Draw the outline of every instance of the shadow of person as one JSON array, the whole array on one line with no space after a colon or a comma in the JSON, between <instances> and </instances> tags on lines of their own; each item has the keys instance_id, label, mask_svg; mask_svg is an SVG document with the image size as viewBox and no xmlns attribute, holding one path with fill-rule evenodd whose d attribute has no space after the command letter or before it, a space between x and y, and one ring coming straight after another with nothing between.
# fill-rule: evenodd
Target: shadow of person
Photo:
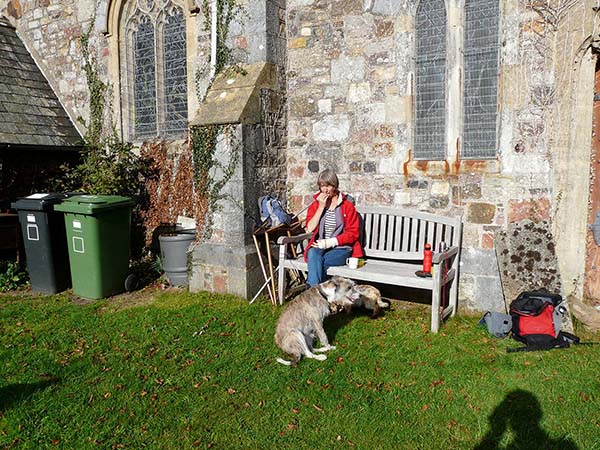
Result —
<instances>
[{"instance_id":1,"label":"shadow of person","mask_svg":"<svg viewBox=\"0 0 600 450\"><path fill-rule=\"evenodd\" d=\"M13 404L27 400L35 392L45 389L50 386L58 383L60 379L52 377L45 380L33 383L24 383L8 385L0 388L0 412L3 412L9 409Z\"/></svg>"},{"instance_id":2,"label":"shadow of person","mask_svg":"<svg viewBox=\"0 0 600 450\"><path fill-rule=\"evenodd\" d=\"M551 450L555 449L566 450L578 450L577 446L570 440L565 438L553 439L541 428L540 423L543 413L539 402L535 396L530 392L518 389L510 392L501 403L497 406L489 417L490 429L474 450ZM506 433L510 433L512 441L504 445L499 444Z\"/></svg>"}]
</instances>

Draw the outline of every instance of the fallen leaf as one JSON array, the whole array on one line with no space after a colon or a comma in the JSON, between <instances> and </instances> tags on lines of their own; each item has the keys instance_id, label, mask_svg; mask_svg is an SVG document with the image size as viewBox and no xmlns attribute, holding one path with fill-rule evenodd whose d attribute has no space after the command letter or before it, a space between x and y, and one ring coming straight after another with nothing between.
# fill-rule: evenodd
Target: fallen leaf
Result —
<instances>
[{"instance_id":1,"label":"fallen leaf","mask_svg":"<svg viewBox=\"0 0 600 450\"><path fill-rule=\"evenodd\" d=\"M288 423L287 427L288 427L289 430L294 430L298 429L298 425L292 423Z\"/></svg>"},{"instance_id":2,"label":"fallen leaf","mask_svg":"<svg viewBox=\"0 0 600 450\"><path fill-rule=\"evenodd\" d=\"M109 392L106 393L102 396L105 398L110 398L112 394Z\"/></svg>"},{"instance_id":3,"label":"fallen leaf","mask_svg":"<svg viewBox=\"0 0 600 450\"><path fill-rule=\"evenodd\" d=\"M342 363L344 360L344 358L340 356L335 360L339 363Z\"/></svg>"},{"instance_id":4,"label":"fallen leaf","mask_svg":"<svg viewBox=\"0 0 600 450\"><path fill-rule=\"evenodd\" d=\"M430 406L428 405L430 404L426 404L422 406L421 410L424 411L428 410Z\"/></svg>"},{"instance_id":5,"label":"fallen leaf","mask_svg":"<svg viewBox=\"0 0 600 450\"><path fill-rule=\"evenodd\" d=\"M444 380L442 379L438 380L436 380L431 383L430 386L431 387L436 387L441 385L444 384Z\"/></svg>"},{"instance_id":6,"label":"fallen leaf","mask_svg":"<svg viewBox=\"0 0 600 450\"><path fill-rule=\"evenodd\" d=\"M300 410L299 408L293 408L292 411L293 412L297 414L301 411Z\"/></svg>"},{"instance_id":7,"label":"fallen leaf","mask_svg":"<svg viewBox=\"0 0 600 450\"><path fill-rule=\"evenodd\" d=\"M227 391L230 394L235 394L236 392L236 390L232 388L228 388Z\"/></svg>"},{"instance_id":8,"label":"fallen leaf","mask_svg":"<svg viewBox=\"0 0 600 450\"><path fill-rule=\"evenodd\" d=\"M315 382L309 379L306 381L307 384L311 385L315 384L313 383Z\"/></svg>"},{"instance_id":9,"label":"fallen leaf","mask_svg":"<svg viewBox=\"0 0 600 450\"><path fill-rule=\"evenodd\" d=\"M322 412L323 410L323 408L315 404L312 405L317 411Z\"/></svg>"}]
</instances>

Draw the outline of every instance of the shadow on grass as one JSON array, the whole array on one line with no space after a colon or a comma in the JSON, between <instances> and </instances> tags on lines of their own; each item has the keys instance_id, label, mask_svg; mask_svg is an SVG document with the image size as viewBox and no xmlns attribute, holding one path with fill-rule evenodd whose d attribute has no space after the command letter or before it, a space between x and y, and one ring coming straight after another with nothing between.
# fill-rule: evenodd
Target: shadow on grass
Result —
<instances>
[{"instance_id":1,"label":"shadow on grass","mask_svg":"<svg viewBox=\"0 0 600 450\"><path fill-rule=\"evenodd\" d=\"M474 450L493 450L502 448L508 450L546 450L550 449L573 450L579 449L571 440L565 438L553 439L541 428L540 423L543 413L539 402L533 394L524 390L515 390L507 394L502 402L497 406L489 417L490 430ZM499 445L503 437L509 430L512 435L512 441L507 444Z\"/></svg>"},{"instance_id":2,"label":"shadow on grass","mask_svg":"<svg viewBox=\"0 0 600 450\"><path fill-rule=\"evenodd\" d=\"M27 400L32 395L36 392L44 389L59 382L59 378L48 378L48 379L34 383L26 383L14 384L3 387L0 388L0 412L3 412L9 409L13 404Z\"/></svg>"},{"instance_id":3,"label":"shadow on grass","mask_svg":"<svg viewBox=\"0 0 600 450\"><path fill-rule=\"evenodd\" d=\"M362 307L359 308L353 308L351 312L347 313L343 311L339 313L326 317L324 321L324 328L330 341L333 342L338 331L339 330L348 324L353 320L359 317L367 316L374 320L384 317L387 311L382 309L376 318L371 317L372 311Z\"/></svg>"}]
</instances>

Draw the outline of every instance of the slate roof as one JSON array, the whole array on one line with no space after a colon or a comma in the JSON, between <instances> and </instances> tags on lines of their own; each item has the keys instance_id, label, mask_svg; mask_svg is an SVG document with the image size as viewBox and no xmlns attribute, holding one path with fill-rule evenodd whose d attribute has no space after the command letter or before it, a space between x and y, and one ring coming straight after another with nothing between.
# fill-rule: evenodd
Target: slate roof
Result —
<instances>
[{"instance_id":1,"label":"slate roof","mask_svg":"<svg viewBox=\"0 0 600 450\"><path fill-rule=\"evenodd\" d=\"M77 150L81 145L82 138L71 121L46 79L37 66L13 27L0 18L0 148L22 146L53 149L61 148Z\"/></svg>"}]
</instances>

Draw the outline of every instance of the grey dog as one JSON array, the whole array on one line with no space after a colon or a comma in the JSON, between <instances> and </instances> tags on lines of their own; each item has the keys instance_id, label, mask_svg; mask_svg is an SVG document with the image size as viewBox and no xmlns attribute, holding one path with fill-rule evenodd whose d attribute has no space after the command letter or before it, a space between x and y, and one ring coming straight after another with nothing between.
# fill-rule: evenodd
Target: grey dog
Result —
<instances>
[{"instance_id":1,"label":"grey dog","mask_svg":"<svg viewBox=\"0 0 600 450\"><path fill-rule=\"evenodd\" d=\"M323 320L331 314L351 305L358 296L354 289L354 282L348 279L336 276L331 279L308 289L302 293L291 302L278 319L276 327L275 340L276 345L284 352L292 356L292 362L277 357L277 361L285 365L296 364L303 356L323 361L328 357L322 353L336 348L330 345L323 327ZM313 349L313 341L316 335L322 347L317 349Z\"/></svg>"}]
</instances>

